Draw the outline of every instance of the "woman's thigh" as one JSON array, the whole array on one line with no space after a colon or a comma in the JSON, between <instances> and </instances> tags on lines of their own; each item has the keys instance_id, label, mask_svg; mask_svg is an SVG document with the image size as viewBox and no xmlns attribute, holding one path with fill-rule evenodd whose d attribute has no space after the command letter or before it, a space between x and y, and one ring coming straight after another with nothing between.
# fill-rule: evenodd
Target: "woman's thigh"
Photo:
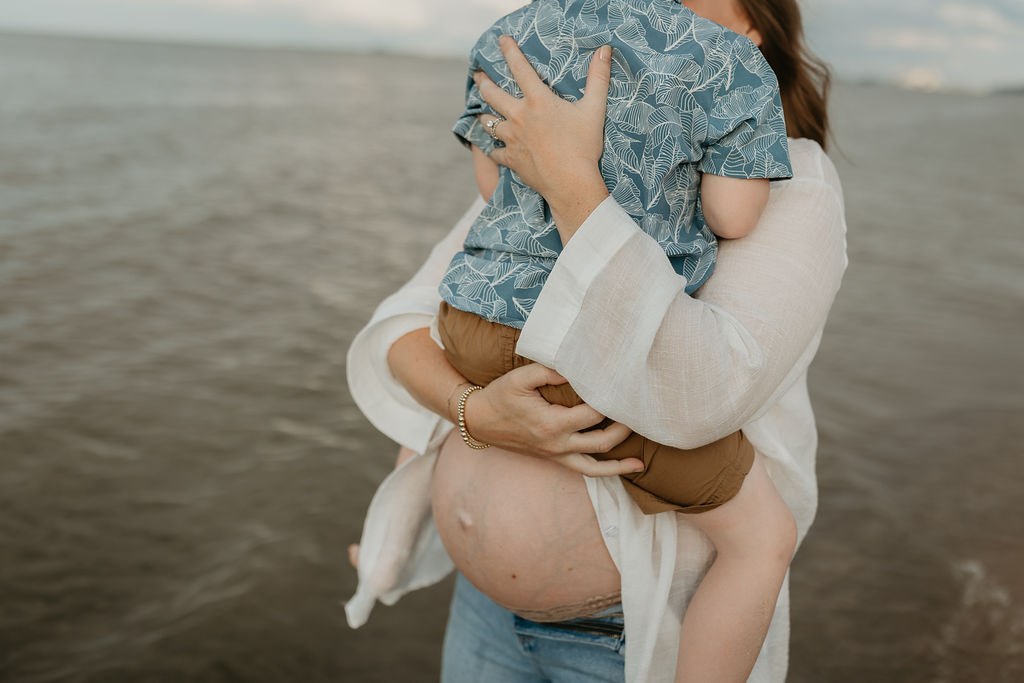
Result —
<instances>
[{"instance_id":1,"label":"woman's thigh","mask_svg":"<svg viewBox=\"0 0 1024 683\"><path fill-rule=\"evenodd\" d=\"M522 619L501 607L482 594L460 574L457 580L444 642L441 683L578 683L593 682L622 683L624 679L624 640L621 634L622 616L610 615L555 624L543 624Z\"/></svg>"}]
</instances>

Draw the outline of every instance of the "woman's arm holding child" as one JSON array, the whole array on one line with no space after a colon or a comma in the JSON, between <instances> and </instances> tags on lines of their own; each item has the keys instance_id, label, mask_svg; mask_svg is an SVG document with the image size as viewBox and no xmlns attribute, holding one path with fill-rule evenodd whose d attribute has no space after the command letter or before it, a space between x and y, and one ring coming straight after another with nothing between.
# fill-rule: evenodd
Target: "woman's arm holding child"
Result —
<instances>
[{"instance_id":1,"label":"woman's arm holding child","mask_svg":"<svg viewBox=\"0 0 1024 683\"><path fill-rule=\"evenodd\" d=\"M719 439L756 418L776 394L806 371L846 265L842 194L834 168L819 148L805 148L804 165L793 181L778 184L759 221L770 229L755 230L748 238L721 245L715 273L695 299L685 293L686 280L674 272L659 244L643 232L615 200L609 201L597 161L603 148L603 127L610 62L592 59L584 98L570 104L545 86L514 42L502 41L502 51L524 97L514 98L483 75L476 75L483 98L507 119L499 131L506 146L491 153L493 160L509 167L547 200L565 245L520 337L516 352L560 371L591 406L658 442L682 448L693 448ZM586 190L601 184L599 195Z\"/></svg>"}]
</instances>

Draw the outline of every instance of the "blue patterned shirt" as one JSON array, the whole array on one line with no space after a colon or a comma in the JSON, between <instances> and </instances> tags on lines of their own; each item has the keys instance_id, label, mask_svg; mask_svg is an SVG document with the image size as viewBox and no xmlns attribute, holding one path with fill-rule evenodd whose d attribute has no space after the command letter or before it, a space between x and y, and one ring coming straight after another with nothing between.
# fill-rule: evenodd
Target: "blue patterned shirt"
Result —
<instances>
[{"instance_id":1,"label":"blue patterned shirt","mask_svg":"<svg viewBox=\"0 0 1024 683\"><path fill-rule=\"evenodd\" d=\"M477 42L471 53L465 110L452 129L459 138L490 153L496 144L476 118L479 113L494 113L481 97L471 75L482 68L495 83L517 96L521 94L498 47L499 35L513 36L542 79L569 102L581 99L591 55L602 45L611 44L613 52L601 171L612 196L646 233L661 245L677 273L687 278L687 293L695 291L712 272L718 246L702 215L699 195L700 173L742 178L789 178L791 174L785 125L776 77L752 41L698 16L679 3L668 0L536 0L496 22ZM507 167L500 167L498 186L470 229L463 248L452 260L438 288L443 299L456 308L511 327L522 328L563 246L546 202Z\"/></svg>"}]
</instances>

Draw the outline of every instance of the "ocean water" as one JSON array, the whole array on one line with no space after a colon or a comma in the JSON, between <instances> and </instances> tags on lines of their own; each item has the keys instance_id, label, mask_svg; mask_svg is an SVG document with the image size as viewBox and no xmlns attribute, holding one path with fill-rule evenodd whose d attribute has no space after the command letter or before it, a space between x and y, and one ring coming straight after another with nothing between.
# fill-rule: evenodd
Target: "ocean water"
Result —
<instances>
[{"instance_id":1,"label":"ocean water","mask_svg":"<svg viewBox=\"0 0 1024 683\"><path fill-rule=\"evenodd\" d=\"M0 681L436 681L449 581L380 609L359 632L347 629L341 604L355 586L344 548L356 539L373 489L390 468L395 448L360 416L345 387L345 349L378 301L404 281L475 195L468 157L447 131L458 110L465 67L457 60L164 45L0 34L0 621ZM821 432L819 519L793 563L791 681L1024 681L1024 310L1024 138L1024 98L924 94L871 86L839 85L833 102L837 160L846 193L851 263L810 380Z\"/></svg>"}]
</instances>

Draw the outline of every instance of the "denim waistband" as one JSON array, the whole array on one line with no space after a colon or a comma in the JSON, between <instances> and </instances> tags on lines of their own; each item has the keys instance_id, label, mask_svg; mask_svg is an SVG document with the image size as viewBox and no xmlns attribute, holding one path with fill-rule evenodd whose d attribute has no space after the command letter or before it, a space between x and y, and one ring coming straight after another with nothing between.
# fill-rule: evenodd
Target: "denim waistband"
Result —
<instances>
[{"instance_id":1,"label":"denim waistband","mask_svg":"<svg viewBox=\"0 0 1024 683\"><path fill-rule=\"evenodd\" d=\"M600 639L614 641L608 644L621 648L624 641L624 617L621 602L591 615L557 622L535 622L515 616L515 631L521 635L531 635L541 637L572 639L596 637Z\"/></svg>"}]
</instances>

